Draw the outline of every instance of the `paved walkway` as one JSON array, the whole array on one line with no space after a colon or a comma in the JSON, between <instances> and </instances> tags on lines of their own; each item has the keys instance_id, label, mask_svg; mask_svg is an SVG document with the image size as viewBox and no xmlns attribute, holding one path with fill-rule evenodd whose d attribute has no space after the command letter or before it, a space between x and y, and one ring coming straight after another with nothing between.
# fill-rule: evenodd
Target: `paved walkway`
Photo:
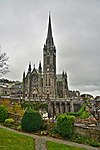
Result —
<instances>
[{"instance_id":1,"label":"paved walkway","mask_svg":"<svg viewBox=\"0 0 100 150\"><path fill-rule=\"evenodd\" d=\"M0 125L0 128L4 128L8 130L10 130L16 132L20 134L22 134L33 137L35 140L35 150L47 150L46 145L46 141L51 141L59 143L66 144L72 146L86 148L88 150L100 150L100 148L97 148L82 144L80 144L72 142L65 140L57 139L50 137L44 136L40 136L27 133L21 132L19 132L15 130L5 127Z\"/></svg>"},{"instance_id":2,"label":"paved walkway","mask_svg":"<svg viewBox=\"0 0 100 150\"><path fill-rule=\"evenodd\" d=\"M35 140L35 150L47 150L46 145L46 140L39 137L36 137Z\"/></svg>"}]
</instances>

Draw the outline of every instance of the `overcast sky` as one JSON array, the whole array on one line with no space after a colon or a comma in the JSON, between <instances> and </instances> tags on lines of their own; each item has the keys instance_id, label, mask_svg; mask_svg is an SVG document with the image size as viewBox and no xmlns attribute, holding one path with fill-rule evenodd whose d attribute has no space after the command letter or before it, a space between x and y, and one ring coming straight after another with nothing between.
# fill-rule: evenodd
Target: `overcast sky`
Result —
<instances>
[{"instance_id":1,"label":"overcast sky","mask_svg":"<svg viewBox=\"0 0 100 150\"><path fill-rule=\"evenodd\" d=\"M46 40L47 32L48 18L48 14L51 10L51 15L53 35L54 41L57 51L57 73L62 73L63 69L68 73L68 77L69 89L74 90L78 90L82 93L88 93L94 95L92 96L100 95L100 0L0 0L0 43L2 52L6 52L9 57L9 66L10 72L3 77L12 80L18 80L22 81L22 74L24 70L27 71L29 61L32 61L32 66L36 65L37 68L40 60L42 61L43 50L43 46Z\"/></svg>"}]
</instances>

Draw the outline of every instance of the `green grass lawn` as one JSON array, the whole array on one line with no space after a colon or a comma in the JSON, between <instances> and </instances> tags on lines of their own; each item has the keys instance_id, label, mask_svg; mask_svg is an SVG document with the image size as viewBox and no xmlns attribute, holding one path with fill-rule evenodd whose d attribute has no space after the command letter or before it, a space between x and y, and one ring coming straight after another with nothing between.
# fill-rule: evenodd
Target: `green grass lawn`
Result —
<instances>
[{"instance_id":1,"label":"green grass lawn","mask_svg":"<svg viewBox=\"0 0 100 150\"><path fill-rule=\"evenodd\" d=\"M35 148L34 143L34 139L31 137L30 137L23 135L15 133L16 132L9 131L5 129L0 128L0 150L34 150Z\"/></svg>"},{"instance_id":2,"label":"green grass lawn","mask_svg":"<svg viewBox=\"0 0 100 150\"><path fill-rule=\"evenodd\" d=\"M87 150L84 148L82 148L70 146L63 144L61 144L53 142L47 141L47 149L50 150Z\"/></svg>"}]
</instances>

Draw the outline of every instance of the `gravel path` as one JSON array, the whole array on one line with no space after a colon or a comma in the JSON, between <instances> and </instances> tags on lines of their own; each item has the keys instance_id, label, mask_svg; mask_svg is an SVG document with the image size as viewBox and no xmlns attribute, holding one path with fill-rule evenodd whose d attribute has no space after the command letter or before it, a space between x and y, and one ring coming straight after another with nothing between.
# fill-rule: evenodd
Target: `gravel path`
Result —
<instances>
[{"instance_id":1,"label":"gravel path","mask_svg":"<svg viewBox=\"0 0 100 150\"><path fill-rule=\"evenodd\" d=\"M15 131L17 130L10 129L6 127L0 125L0 128L5 128L5 129L13 131L17 133L22 134L33 137L35 140L35 150L47 150L46 145L46 141L51 141L59 143L66 144L72 146L81 147L82 148L86 148L88 150L100 150L100 148L97 148L90 146L82 144L80 144L72 142L65 140L57 139L50 137L44 136L40 136L32 134L21 132Z\"/></svg>"},{"instance_id":2,"label":"gravel path","mask_svg":"<svg viewBox=\"0 0 100 150\"><path fill-rule=\"evenodd\" d=\"M35 150L47 150L46 145L46 141L43 139L39 137L35 138Z\"/></svg>"}]
</instances>

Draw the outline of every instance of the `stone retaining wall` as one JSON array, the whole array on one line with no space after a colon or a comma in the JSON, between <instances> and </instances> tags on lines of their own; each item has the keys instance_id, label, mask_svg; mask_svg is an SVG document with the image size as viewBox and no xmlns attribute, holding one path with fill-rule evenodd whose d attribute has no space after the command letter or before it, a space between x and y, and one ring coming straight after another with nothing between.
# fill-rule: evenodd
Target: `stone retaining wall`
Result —
<instances>
[{"instance_id":1,"label":"stone retaining wall","mask_svg":"<svg viewBox=\"0 0 100 150\"><path fill-rule=\"evenodd\" d=\"M75 126L75 131L76 133L80 133L80 134L88 136L93 139L98 141L99 143L100 141L100 130L98 129L93 128L95 127L85 127Z\"/></svg>"}]
</instances>

